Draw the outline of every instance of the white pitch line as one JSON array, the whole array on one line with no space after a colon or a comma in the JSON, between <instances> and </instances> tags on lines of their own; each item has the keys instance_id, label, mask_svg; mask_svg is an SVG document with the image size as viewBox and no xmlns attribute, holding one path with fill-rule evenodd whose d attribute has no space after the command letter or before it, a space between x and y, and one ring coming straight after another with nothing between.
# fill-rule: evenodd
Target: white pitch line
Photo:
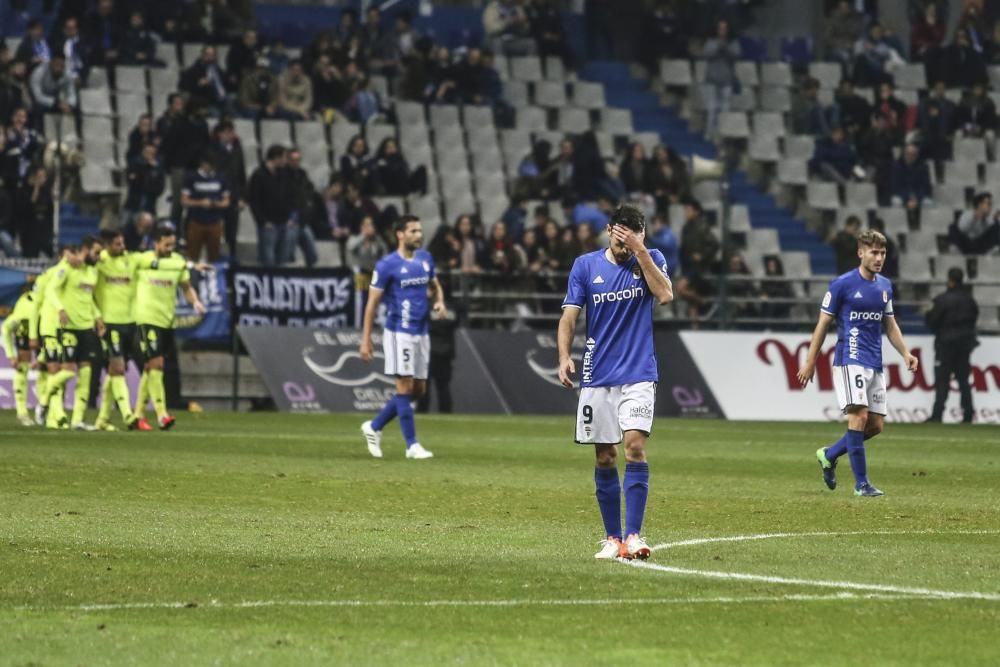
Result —
<instances>
[{"instance_id":1,"label":"white pitch line","mask_svg":"<svg viewBox=\"0 0 1000 667\"><path fill-rule=\"evenodd\" d=\"M22 606L11 609L18 612L48 612L55 611L88 612L143 610L200 609L247 609L281 607L333 608L396 607L410 608L491 607L503 608L541 606L545 607L578 606L619 606L623 601L617 599L582 599L458 600L399 601L395 600L266 600L231 602L210 601L205 603L171 602L106 603L48 607L44 606ZM891 601L921 599L936 601L947 599L939 595L926 595L871 593L859 594L845 591L833 594L794 594L774 596L659 598L641 598L629 600L629 605L747 604L760 603L850 601L866 600Z\"/></svg>"},{"instance_id":2,"label":"white pitch line","mask_svg":"<svg viewBox=\"0 0 1000 667\"><path fill-rule=\"evenodd\" d=\"M668 549L685 546L692 546L715 543L754 541L782 538L813 537L866 536L891 535L929 535L936 534L959 535L998 535L1000 531L996 530L940 531L931 529L923 530L881 531L826 531L791 533L774 533L696 538L661 544L651 547L652 551Z\"/></svg>"},{"instance_id":3,"label":"white pitch line","mask_svg":"<svg viewBox=\"0 0 1000 667\"><path fill-rule=\"evenodd\" d=\"M829 580L818 580L743 573L701 570L676 567L635 560L626 562L635 567L674 574L727 580L759 582L786 585L810 586L874 592L939 599L972 599L992 601L1000 601L1000 593L988 593L973 591L951 591L923 588ZM832 532L778 533L697 538L656 545L650 550L663 550L677 547L729 542L740 542L782 538L851 536L944 534L953 535L995 535L1000 533L994 530L940 531L929 529L912 531L854 531Z\"/></svg>"}]
</instances>

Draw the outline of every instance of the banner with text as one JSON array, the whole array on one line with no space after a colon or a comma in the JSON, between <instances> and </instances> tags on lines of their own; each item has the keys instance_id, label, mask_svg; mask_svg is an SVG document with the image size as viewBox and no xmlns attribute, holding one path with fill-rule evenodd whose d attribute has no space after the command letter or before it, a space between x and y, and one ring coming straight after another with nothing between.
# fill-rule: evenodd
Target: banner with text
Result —
<instances>
[{"instance_id":1,"label":"banner with text","mask_svg":"<svg viewBox=\"0 0 1000 667\"><path fill-rule=\"evenodd\" d=\"M224 262L215 263L215 271L210 273L191 271L191 283L208 312L203 316L198 314L186 300L178 288L176 316L177 334L183 338L218 341L228 340L230 335L230 312L227 285L229 266Z\"/></svg>"},{"instance_id":2,"label":"banner with text","mask_svg":"<svg viewBox=\"0 0 1000 667\"><path fill-rule=\"evenodd\" d=\"M344 328L354 327L360 324L356 307L357 299L351 269L339 268L318 270L242 266L231 269L230 292L233 322L239 326L270 326Z\"/></svg>"},{"instance_id":3,"label":"banner with text","mask_svg":"<svg viewBox=\"0 0 1000 667\"><path fill-rule=\"evenodd\" d=\"M711 332L683 332L679 336L729 419L811 421L841 419L833 384L831 368L836 337L831 335L823 346L813 382L803 389L795 376L805 358L810 340L807 334ZM900 357L884 337L882 345L888 391L888 420L899 422L919 422L929 417L934 403L935 358L933 336L906 336L911 352L921 360L918 370L912 373L905 368ZM983 337L972 355L972 371L971 380L976 422L998 424L1000 419L1000 337ZM961 421L957 384L953 380L944 415L945 422Z\"/></svg>"}]
</instances>

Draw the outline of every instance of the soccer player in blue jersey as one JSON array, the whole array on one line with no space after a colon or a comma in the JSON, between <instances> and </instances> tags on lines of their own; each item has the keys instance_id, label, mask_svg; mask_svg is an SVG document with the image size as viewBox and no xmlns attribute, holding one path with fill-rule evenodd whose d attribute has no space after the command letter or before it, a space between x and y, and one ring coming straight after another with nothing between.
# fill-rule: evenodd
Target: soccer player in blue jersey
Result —
<instances>
[{"instance_id":1,"label":"soccer player in blue jersey","mask_svg":"<svg viewBox=\"0 0 1000 667\"><path fill-rule=\"evenodd\" d=\"M572 389L576 368L570 353L579 312L586 306L586 350L583 356L575 442L596 446L595 487L606 538L595 559L647 559L651 551L640 534L648 492L649 472L645 449L652 425L658 369L654 349L652 318L653 305L669 303L674 297L665 259L659 250L644 247L645 219L638 207L623 204L613 214L607 228L611 247L577 257L572 268L558 329L559 379L565 387ZM617 444L623 443L626 461L624 478L625 528L622 532L621 511L622 485L618 479Z\"/></svg>"},{"instance_id":2,"label":"soccer player in blue jersey","mask_svg":"<svg viewBox=\"0 0 1000 667\"><path fill-rule=\"evenodd\" d=\"M428 459L434 456L417 441L412 403L426 391L430 351L428 327L431 308L437 314L444 314L446 310L441 286L435 275L433 259L428 251L421 249L423 235L420 220L416 216L404 215L394 226L398 247L396 251L383 257L376 265L372 275L368 302L365 309L360 353L362 360L369 361L373 358L371 333L380 300L386 303L386 317L383 335L383 347L386 375L395 376L397 394L388 402L374 419L363 423L361 429L372 457L382 458L381 435L384 426L397 416L406 444L406 459Z\"/></svg>"},{"instance_id":3,"label":"soccer player in blue jersey","mask_svg":"<svg viewBox=\"0 0 1000 667\"><path fill-rule=\"evenodd\" d=\"M864 441L874 437L882 431L884 418L887 413L886 384L882 363L882 338L883 324L889 341L902 357L909 371L917 370L918 359L910 353L894 316L892 283L880 274L886 257L886 239L880 232L869 230L858 235L859 267L834 279L824 297L818 322L813 334L807 357L797 376L804 387L813 377L817 360L829 326L833 321L837 322L838 337L833 364L833 379L840 408L848 417L848 429L841 439L828 448L820 448L816 453L827 487L835 490L837 483L835 470L838 458L847 453L855 480L855 495L869 497L884 495L868 479Z\"/></svg>"}]
</instances>

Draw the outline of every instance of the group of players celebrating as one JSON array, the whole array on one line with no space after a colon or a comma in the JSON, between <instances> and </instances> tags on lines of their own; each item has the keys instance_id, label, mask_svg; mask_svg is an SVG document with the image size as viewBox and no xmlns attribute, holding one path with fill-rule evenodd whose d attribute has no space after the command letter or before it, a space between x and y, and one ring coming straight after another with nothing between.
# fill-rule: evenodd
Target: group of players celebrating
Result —
<instances>
[{"instance_id":1,"label":"group of players celebrating","mask_svg":"<svg viewBox=\"0 0 1000 667\"><path fill-rule=\"evenodd\" d=\"M653 423L658 372L653 342L653 308L673 300L673 289L662 253L645 245L645 219L639 208L626 204L614 211L607 229L609 247L577 257L571 271L558 330L559 380L571 390L577 365L570 354L578 317L586 309L586 349L582 361L575 441L595 448L595 494L605 529L597 559L624 560L649 558L651 551L641 533L650 479L646 450ZM833 372L839 406L847 418L847 431L839 441L816 452L825 485L832 490L837 487L836 466L839 458L847 454L855 479L855 495L868 498L884 494L868 480L864 442L880 434L887 411L886 385L882 364L882 328L911 371L917 370L918 359L908 350L894 317L892 283L880 274L886 256L886 238L877 231L866 231L858 236L859 267L835 279L825 295L808 354L797 376L804 386L811 380L829 326L836 321L838 336ZM428 321L432 313L444 311L443 293L435 275L432 257L423 250L420 220L408 215L395 227L398 248L379 262L372 279L359 353L366 362L373 359L371 336L378 302L385 302L387 310L383 344L386 374L396 377L397 393L374 418L360 426L370 454L382 459L381 430L397 416L407 445L407 459L428 459L433 455L417 442L411 402L422 392L428 376ZM624 478L618 476L617 447L622 444L626 461Z\"/></svg>"},{"instance_id":2,"label":"group of players celebrating","mask_svg":"<svg viewBox=\"0 0 1000 667\"><path fill-rule=\"evenodd\" d=\"M153 431L153 427L145 418L147 403L152 400L158 428L167 431L176 421L167 411L163 375L163 340L174 324L178 286L199 315L206 312L190 282L190 270L195 266L175 251L177 237L173 226L165 225L153 230L154 250L138 253L127 252L121 232L104 230L99 237L86 237L81 243L62 246L58 262L38 276L32 288L27 288L2 326L3 351L16 371L14 382L17 417L21 425L87 431L115 431L111 409L116 405L127 430ZM106 374L101 385L100 411L94 425L85 421L94 372L100 373L102 361ZM143 371L133 408L125 373L129 358ZM33 367L37 370L35 415L30 416L28 402L28 373ZM75 377L76 383L72 412L68 417L64 404L65 385ZM210 266L198 265L199 269L211 270Z\"/></svg>"}]
</instances>

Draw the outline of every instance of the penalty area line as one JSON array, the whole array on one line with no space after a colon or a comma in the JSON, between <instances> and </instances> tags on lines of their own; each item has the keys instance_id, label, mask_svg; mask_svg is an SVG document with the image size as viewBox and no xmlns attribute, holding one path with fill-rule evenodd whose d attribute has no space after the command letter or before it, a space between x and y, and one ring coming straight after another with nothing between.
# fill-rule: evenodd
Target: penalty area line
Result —
<instances>
[{"instance_id":1,"label":"penalty area line","mask_svg":"<svg viewBox=\"0 0 1000 667\"><path fill-rule=\"evenodd\" d=\"M183 602L100 603L62 606L22 606L10 608L17 612L51 612L56 611L85 612L152 610L219 609L228 610L292 607L305 608L364 608L378 607L421 608L478 607L485 608L618 606L622 600L617 599L580 599L440 600L414 601L386 600L259 600L228 602L213 600L205 603ZM640 598L630 600L628 604L654 606L669 605L781 603L786 602L827 602L869 600L878 601L895 601L920 599L935 601L946 599L939 595L868 593L842 592L830 594L795 594L768 596L731 596L671 598Z\"/></svg>"}]
</instances>

